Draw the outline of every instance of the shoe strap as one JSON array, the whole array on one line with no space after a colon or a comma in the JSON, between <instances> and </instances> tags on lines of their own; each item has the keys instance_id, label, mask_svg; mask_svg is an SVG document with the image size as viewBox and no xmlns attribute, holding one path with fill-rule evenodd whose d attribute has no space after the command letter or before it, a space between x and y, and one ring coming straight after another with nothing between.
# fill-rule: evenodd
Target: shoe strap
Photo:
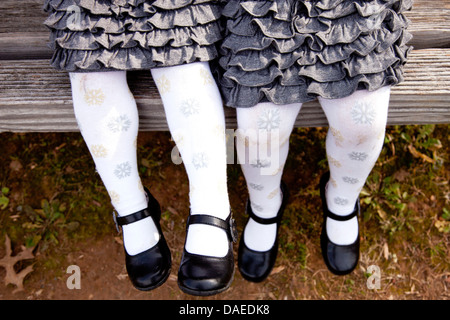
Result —
<instances>
[{"instance_id":1,"label":"shoe strap","mask_svg":"<svg viewBox=\"0 0 450 320\"><path fill-rule=\"evenodd\" d=\"M161 210L158 202L149 191L147 188L144 188L146 195L148 207L142 210L136 212L132 214L124 216L120 216L113 210L113 219L117 230L120 234L120 229L119 227L133 223L151 216L155 222L160 220Z\"/></svg>"},{"instance_id":2,"label":"shoe strap","mask_svg":"<svg viewBox=\"0 0 450 320\"><path fill-rule=\"evenodd\" d=\"M250 218L251 218L256 222L260 224L267 225L275 223L279 223L281 219L281 214L276 214L278 215L272 218L262 218L258 216L256 216L251 207L251 203L249 200L247 203L247 207L246 211Z\"/></svg>"},{"instance_id":3,"label":"shoe strap","mask_svg":"<svg viewBox=\"0 0 450 320\"><path fill-rule=\"evenodd\" d=\"M337 215L328 210L327 209L326 216L334 220L339 221L347 221L353 218L358 215L359 211L359 198L356 202L353 212L348 215L343 216L341 215Z\"/></svg>"},{"instance_id":4,"label":"shoe strap","mask_svg":"<svg viewBox=\"0 0 450 320\"><path fill-rule=\"evenodd\" d=\"M114 215L116 224L120 226L121 226L130 224L146 218L153 215L152 214L147 208L129 215L123 216L118 216Z\"/></svg>"},{"instance_id":5,"label":"shoe strap","mask_svg":"<svg viewBox=\"0 0 450 320\"><path fill-rule=\"evenodd\" d=\"M235 221L230 214L226 220L221 219L217 217L209 215L196 214L194 215L189 215L187 220L186 229L189 225L196 224L204 224L220 228L224 230L228 234L229 240L233 242L237 242L237 231Z\"/></svg>"},{"instance_id":6,"label":"shoe strap","mask_svg":"<svg viewBox=\"0 0 450 320\"><path fill-rule=\"evenodd\" d=\"M246 212L249 216L251 218L256 222L260 224L267 225L275 223L280 223L289 197L289 193L288 189L286 185L283 181L281 181L280 188L282 196L282 201L281 206L276 216L272 218L262 218L258 216L256 216L251 207L251 203L248 199L247 204Z\"/></svg>"}]
</instances>

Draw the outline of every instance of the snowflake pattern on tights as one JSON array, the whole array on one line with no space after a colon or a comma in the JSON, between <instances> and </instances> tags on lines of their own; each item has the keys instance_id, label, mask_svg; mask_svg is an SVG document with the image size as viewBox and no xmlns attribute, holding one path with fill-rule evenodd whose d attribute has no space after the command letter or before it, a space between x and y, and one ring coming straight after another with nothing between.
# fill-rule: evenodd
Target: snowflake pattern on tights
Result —
<instances>
[{"instance_id":1,"label":"snowflake pattern on tights","mask_svg":"<svg viewBox=\"0 0 450 320\"><path fill-rule=\"evenodd\" d=\"M195 153L192 159L192 165L193 165L195 169L207 168L208 166L208 159L206 154L202 152L202 153Z\"/></svg>"},{"instance_id":2,"label":"snowflake pattern on tights","mask_svg":"<svg viewBox=\"0 0 450 320\"><path fill-rule=\"evenodd\" d=\"M123 179L130 176L131 174L131 170L132 170L131 166L129 162L125 162L118 165L117 165L114 171L115 176L119 179Z\"/></svg>"},{"instance_id":3,"label":"snowflake pattern on tights","mask_svg":"<svg viewBox=\"0 0 450 320\"><path fill-rule=\"evenodd\" d=\"M342 165L339 161L328 154L327 153L328 162L338 168L342 167Z\"/></svg>"},{"instance_id":4,"label":"snowflake pattern on tights","mask_svg":"<svg viewBox=\"0 0 450 320\"><path fill-rule=\"evenodd\" d=\"M267 197L267 199L273 199L276 195L280 193L280 189L278 188L274 190L270 193L269 194Z\"/></svg>"},{"instance_id":5,"label":"snowflake pattern on tights","mask_svg":"<svg viewBox=\"0 0 450 320\"><path fill-rule=\"evenodd\" d=\"M264 188L265 187L261 184L249 183L249 187L254 190L258 191L262 191Z\"/></svg>"},{"instance_id":6,"label":"snowflake pattern on tights","mask_svg":"<svg viewBox=\"0 0 450 320\"><path fill-rule=\"evenodd\" d=\"M270 131L271 130L280 128L279 127L281 122L280 111L279 109L265 109L259 114L257 122L258 128Z\"/></svg>"},{"instance_id":7,"label":"snowflake pattern on tights","mask_svg":"<svg viewBox=\"0 0 450 320\"><path fill-rule=\"evenodd\" d=\"M331 133L334 138L335 144L336 146L340 146L341 148L343 141L344 143L344 138L339 130L332 127L329 128L329 129Z\"/></svg>"},{"instance_id":8,"label":"snowflake pattern on tights","mask_svg":"<svg viewBox=\"0 0 450 320\"><path fill-rule=\"evenodd\" d=\"M264 210L262 206L253 202L251 202L251 208L256 211L263 212Z\"/></svg>"},{"instance_id":9,"label":"snowflake pattern on tights","mask_svg":"<svg viewBox=\"0 0 450 320\"><path fill-rule=\"evenodd\" d=\"M254 168L260 169L261 168L266 168L270 166L271 164L270 160L262 160L258 159L253 161L252 161L250 165Z\"/></svg>"},{"instance_id":10,"label":"snowflake pattern on tights","mask_svg":"<svg viewBox=\"0 0 450 320\"><path fill-rule=\"evenodd\" d=\"M375 119L376 115L375 109L374 108L371 104L367 103L359 102L354 106L352 107L351 112L352 118L355 124L370 125L372 124Z\"/></svg>"},{"instance_id":11,"label":"snowflake pattern on tights","mask_svg":"<svg viewBox=\"0 0 450 320\"><path fill-rule=\"evenodd\" d=\"M98 106L102 104L103 104L104 100L105 100L105 96L101 89L90 89L86 90L84 97L85 102L89 105L91 106L94 105Z\"/></svg>"},{"instance_id":12,"label":"snowflake pattern on tights","mask_svg":"<svg viewBox=\"0 0 450 320\"><path fill-rule=\"evenodd\" d=\"M97 158L106 158L108 154L108 152L106 148L102 145L92 145L91 150L92 155Z\"/></svg>"},{"instance_id":13,"label":"snowflake pattern on tights","mask_svg":"<svg viewBox=\"0 0 450 320\"><path fill-rule=\"evenodd\" d=\"M212 77L210 73L207 69L201 69L200 72L200 77L202 78L204 86L205 85L213 84L214 83L214 79Z\"/></svg>"},{"instance_id":14,"label":"snowflake pattern on tights","mask_svg":"<svg viewBox=\"0 0 450 320\"><path fill-rule=\"evenodd\" d=\"M334 203L338 205L344 206L348 204L348 200L343 198L337 197L335 198L334 199Z\"/></svg>"},{"instance_id":15,"label":"snowflake pattern on tights","mask_svg":"<svg viewBox=\"0 0 450 320\"><path fill-rule=\"evenodd\" d=\"M359 179L350 177L349 176L345 176L342 178L344 182L351 184L357 184L359 181Z\"/></svg>"},{"instance_id":16,"label":"snowflake pattern on tights","mask_svg":"<svg viewBox=\"0 0 450 320\"><path fill-rule=\"evenodd\" d=\"M348 155L351 160L358 161L365 161L367 159L368 155L367 153L363 152L352 152L349 154Z\"/></svg>"},{"instance_id":17,"label":"snowflake pattern on tights","mask_svg":"<svg viewBox=\"0 0 450 320\"><path fill-rule=\"evenodd\" d=\"M180 109L184 116L187 117L192 116L190 115L198 114L200 108L199 103L196 99L192 98L191 99L187 99L181 102Z\"/></svg>"},{"instance_id":18,"label":"snowflake pattern on tights","mask_svg":"<svg viewBox=\"0 0 450 320\"><path fill-rule=\"evenodd\" d=\"M156 80L156 84L160 94L163 95L168 92L170 91L171 86L170 82L164 74L163 76Z\"/></svg>"},{"instance_id":19,"label":"snowflake pattern on tights","mask_svg":"<svg viewBox=\"0 0 450 320\"><path fill-rule=\"evenodd\" d=\"M114 118L110 120L108 124L108 128L114 133L121 132L127 132L130 127L132 122L131 121L128 117L128 116L124 114Z\"/></svg>"},{"instance_id":20,"label":"snowflake pattern on tights","mask_svg":"<svg viewBox=\"0 0 450 320\"><path fill-rule=\"evenodd\" d=\"M112 203L117 205L118 204L120 203L120 195L116 192L114 191L110 191L109 194Z\"/></svg>"}]
</instances>

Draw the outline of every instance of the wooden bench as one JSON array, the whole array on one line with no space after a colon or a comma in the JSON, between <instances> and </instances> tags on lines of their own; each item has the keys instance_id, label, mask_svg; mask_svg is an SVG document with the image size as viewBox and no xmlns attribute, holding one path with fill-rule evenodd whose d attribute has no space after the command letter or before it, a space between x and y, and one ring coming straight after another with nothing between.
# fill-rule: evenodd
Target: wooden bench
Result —
<instances>
[{"instance_id":1,"label":"wooden bench","mask_svg":"<svg viewBox=\"0 0 450 320\"><path fill-rule=\"evenodd\" d=\"M49 60L52 54L47 45L49 36L48 31L43 23L47 15L42 11L43 0L2 0L0 7L0 19L2 23L0 27L0 132L65 132L78 131L72 107L70 83L66 72L56 71L49 66ZM412 44L415 48L405 69L405 81L392 90L388 124L437 124L450 123L450 0L416 0L413 10L406 14L412 22L410 30L414 36ZM162 103L149 71L128 72L130 87L136 98L140 114L140 131L168 130ZM327 121L317 101L304 104L295 126L327 126ZM235 114L233 108L225 108L226 119L228 128L236 128Z\"/></svg>"}]
</instances>

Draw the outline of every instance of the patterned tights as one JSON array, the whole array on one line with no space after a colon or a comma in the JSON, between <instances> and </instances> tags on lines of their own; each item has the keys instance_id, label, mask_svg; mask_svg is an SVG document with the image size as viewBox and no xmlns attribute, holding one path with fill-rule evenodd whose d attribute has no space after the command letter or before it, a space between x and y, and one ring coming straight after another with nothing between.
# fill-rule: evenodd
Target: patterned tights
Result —
<instances>
[{"instance_id":1,"label":"patterned tights","mask_svg":"<svg viewBox=\"0 0 450 320\"><path fill-rule=\"evenodd\" d=\"M327 186L326 197L329 210L338 215L346 215L352 212L360 192L380 153L384 139L390 91L390 87L385 87L373 92L361 90L345 98L331 100L318 98L329 122L329 129L326 141L326 148L331 178ZM237 149L241 165L247 184L253 213L262 218L276 217L281 201L279 190L283 167L288 153L289 136L301 105L280 106L269 103L261 103L254 107L237 109L238 128L246 135L237 135ZM244 231L244 239L248 247L257 251L268 251L273 245L276 233L276 225L261 225L250 219ZM354 242L358 233L358 222L356 217L348 221L340 222L327 218L327 232L330 240L338 244L349 244ZM252 146L256 145L258 150L270 143L279 145L278 151L269 156L264 152L259 154L251 151ZM268 137L270 133L278 138L277 142ZM264 150L271 149L265 146Z\"/></svg>"}]
</instances>

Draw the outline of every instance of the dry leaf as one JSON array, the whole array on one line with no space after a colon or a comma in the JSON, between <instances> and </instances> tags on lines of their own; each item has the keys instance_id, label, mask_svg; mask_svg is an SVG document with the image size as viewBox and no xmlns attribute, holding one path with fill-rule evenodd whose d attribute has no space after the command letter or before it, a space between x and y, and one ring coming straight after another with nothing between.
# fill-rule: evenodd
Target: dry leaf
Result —
<instances>
[{"instance_id":1,"label":"dry leaf","mask_svg":"<svg viewBox=\"0 0 450 320\"><path fill-rule=\"evenodd\" d=\"M121 237L117 236L115 237L114 238L114 239L118 244L123 245L123 239Z\"/></svg>"},{"instance_id":2,"label":"dry leaf","mask_svg":"<svg viewBox=\"0 0 450 320\"><path fill-rule=\"evenodd\" d=\"M18 262L22 260L34 259L35 258L32 252L35 248L25 248L19 253L15 256L12 256L11 241L7 234L5 240L6 254L0 261L0 266L6 269L6 275L4 281L5 285L12 284L18 287L12 292L14 293L23 290L23 280L29 273L33 271L33 264L16 273L14 269L14 265Z\"/></svg>"},{"instance_id":3,"label":"dry leaf","mask_svg":"<svg viewBox=\"0 0 450 320\"><path fill-rule=\"evenodd\" d=\"M175 208L169 206L168 208L167 206L167 210L173 214L175 215L179 215L179 214L176 209L173 209Z\"/></svg>"},{"instance_id":4,"label":"dry leaf","mask_svg":"<svg viewBox=\"0 0 450 320\"><path fill-rule=\"evenodd\" d=\"M383 246L383 255L386 260L389 260L389 251L388 244L385 242Z\"/></svg>"},{"instance_id":5,"label":"dry leaf","mask_svg":"<svg viewBox=\"0 0 450 320\"><path fill-rule=\"evenodd\" d=\"M450 228L450 222L448 221L440 220L436 220L434 224L434 225L438 230L440 232L444 232Z\"/></svg>"},{"instance_id":6,"label":"dry leaf","mask_svg":"<svg viewBox=\"0 0 450 320\"><path fill-rule=\"evenodd\" d=\"M408 149L413 156L417 158L420 158L427 162L432 163L434 163L433 159L432 159L426 155L418 151L414 146L410 145L409 144Z\"/></svg>"},{"instance_id":7,"label":"dry leaf","mask_svg":"<svg viewBox=\"0 0 450 320\"><path fill-rule=\"evenodd\" d=\"M387 217L387 214L383 209L379 208L378 207L377 212L378 214L383 221L385 221Z\"/></svg>"},{"instance_id":8,"label":"dry leaf","mask_svg":"<svg viewBox=\"0 0 450 320\"><path fill-rule=\"evenodd\" d=\"M123 280L127 278L128 278L128 274L123 274L125 273L117 275L116 276L118 280Z\"/></svg>"},{"instance_id":9,"label":"dry leaf","mask_svg":"<svg viewBox=\"0 0 450 320\"><path fill-rule=\"evenodd\" d=\"M279 266L274 268L273 269L271 273L271 275L276 274L284 270L286 268L283 266Z\"/></svg>"}]
</instances>

